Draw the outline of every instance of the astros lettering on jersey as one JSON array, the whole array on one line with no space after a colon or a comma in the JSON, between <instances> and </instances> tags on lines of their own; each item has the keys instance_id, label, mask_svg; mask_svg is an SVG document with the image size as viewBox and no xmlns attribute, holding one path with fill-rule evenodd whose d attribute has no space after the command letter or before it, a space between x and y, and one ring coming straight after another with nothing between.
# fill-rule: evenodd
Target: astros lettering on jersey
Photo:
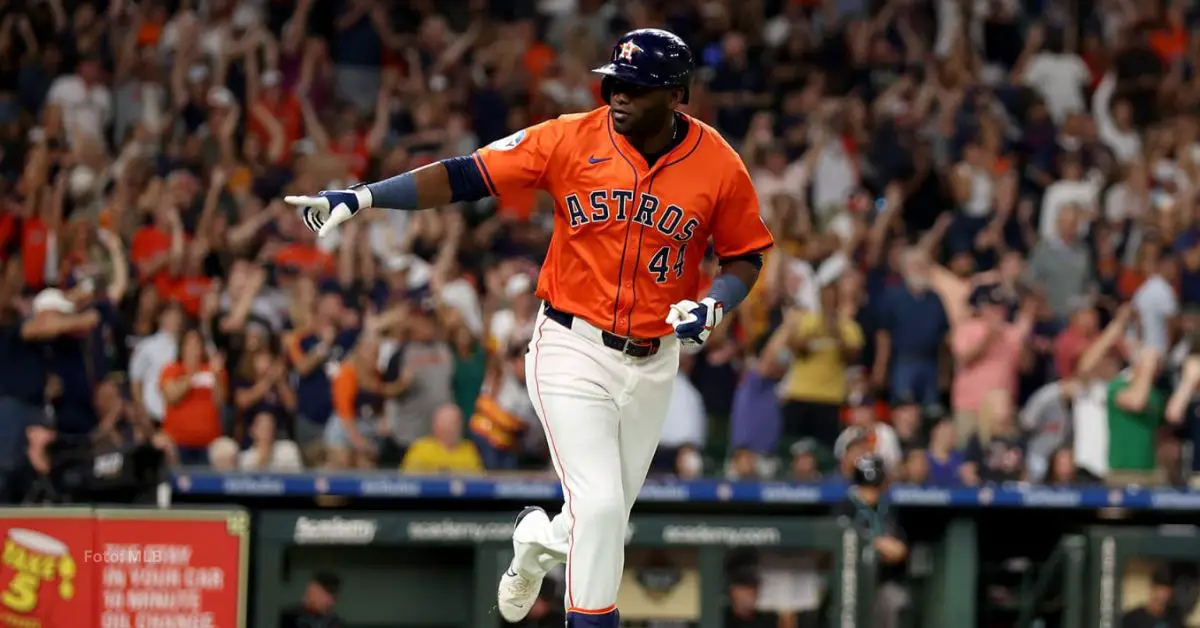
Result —
<instances>
[{"instance_id":1,"label":"astros lettering on jersey","mask_svg":"<svg viewBox=\"0 0 1200 628\"><path fill-rule=\"evenodd\" d=\"M608 106L587 113L567 115L530 127L479 150L475 156L492 194L501 198L534 188L548 192L555 200L554 230L536 292L538 298L614 334L632 338L657 338L673 332L664 319L672 303L696 297L701 280L698 269L710 238L717 258L725 259L761 252L771 247L773 239L760 217L757 196L741 157L709 126L687 116L687 136L652 166L623 136L613 131Z\"/></svg>"}]
</instances>

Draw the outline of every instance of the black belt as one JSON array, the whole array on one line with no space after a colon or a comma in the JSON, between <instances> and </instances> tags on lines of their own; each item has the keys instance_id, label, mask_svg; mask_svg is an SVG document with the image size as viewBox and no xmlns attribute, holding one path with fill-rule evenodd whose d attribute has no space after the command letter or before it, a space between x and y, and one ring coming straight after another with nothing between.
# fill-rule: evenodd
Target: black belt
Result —
<instances>
[{"instance_id":1,"label":"black belt","mask_svg":"<svg viewBox=\"0 0 1200 628\"><path fill-rule=\"evenodd\" d=\"M601 330L602 343L608 348L615 350L632 357L643 358L655 355L659 350L661 343L659 338L641 340L622 337L606 331ZM547 318L571 330L574 315L555 309L547 303L544 309Z\"/></svg>"}]
</instances>

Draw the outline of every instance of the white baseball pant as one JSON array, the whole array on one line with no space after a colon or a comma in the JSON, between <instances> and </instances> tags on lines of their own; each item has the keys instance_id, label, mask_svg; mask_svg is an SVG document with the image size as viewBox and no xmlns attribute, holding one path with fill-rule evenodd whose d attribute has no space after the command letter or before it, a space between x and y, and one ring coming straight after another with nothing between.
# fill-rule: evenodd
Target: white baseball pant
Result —
<instances>
[{"instance_id":1,"label":"white baseball pant","mask_svg":"<svg viewBox=\"0 0 1200 628\"><path fill-rule=\"evenodd\" d=\"M562 511L533 536L542 550L537 565L521 565L520 569L541 575L559 563L566 562L566 604L568 611L590 615L613 611L623 571L626 533L629 515L645 479L660 438L679 364L679 344L674 335L662 338L659 351L651 357L635 358L603 345L600 330L576 317L570 329L546 317L541 311L525 362L529 394L545 431L553 463L563 488L565 503Z\"/></svg>"}]
</instances>

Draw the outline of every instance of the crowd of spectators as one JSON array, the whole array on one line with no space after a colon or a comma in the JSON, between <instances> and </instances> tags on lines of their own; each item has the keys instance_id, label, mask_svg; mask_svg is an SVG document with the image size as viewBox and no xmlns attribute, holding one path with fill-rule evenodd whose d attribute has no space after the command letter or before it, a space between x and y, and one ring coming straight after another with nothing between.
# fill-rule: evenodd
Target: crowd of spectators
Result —
<instances>
[{"instance_id":1,"label":"crowd of spectators","mask_svg":"<svg viewBox=\"0 0 1200 628\"><path fill-rule=\"evenodd\" d=\"M875 450L898 480L936 484L1007 482L1184 482L1200 462L1190 445L1200 433L1200 339L1200 227L1194 220L1200 160L1200 52L1187 3L1104 0L1077 6L1051 0L699 0L692 2L569 0L410 0L25 0L0 7L0 246L3 263L0 380L0 467L41 469L46 434L111 448L155 441L178 463L223 469L388 468L417 473L549 470L546 446L525 390L523 358L537 311L536 274L549 238L553 200L538 194L410 213L376 210L318 241L279 198L383 177L474 149L541 120L602 105L594 74L618 33L640 26L669 27L692 45L700 62L688 112L718 129L741 153L759 192L763 216L778 241L751 296L699 355L683 357L655 474L813 480L833 474L858 451Z\"/></svg>"}]
</instances>

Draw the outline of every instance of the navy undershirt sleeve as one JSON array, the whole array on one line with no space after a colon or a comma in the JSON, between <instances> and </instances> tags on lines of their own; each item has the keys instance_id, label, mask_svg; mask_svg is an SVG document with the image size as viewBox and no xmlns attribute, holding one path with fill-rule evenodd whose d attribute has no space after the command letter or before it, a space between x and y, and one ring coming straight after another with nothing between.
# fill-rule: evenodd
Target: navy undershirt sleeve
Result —
<instances>
[{"instance_id":1,"label":"navy undershirt sleeve","mask_svg":"<svg viewBox=\"0 0 1200 628\"><path fill-rule=\"evenodd\" d=\"M465 155L442 160L441 162L447 171L452 194L452 202L469 202L492 196L474 155Z\"/></svg>"}]
</instances>

